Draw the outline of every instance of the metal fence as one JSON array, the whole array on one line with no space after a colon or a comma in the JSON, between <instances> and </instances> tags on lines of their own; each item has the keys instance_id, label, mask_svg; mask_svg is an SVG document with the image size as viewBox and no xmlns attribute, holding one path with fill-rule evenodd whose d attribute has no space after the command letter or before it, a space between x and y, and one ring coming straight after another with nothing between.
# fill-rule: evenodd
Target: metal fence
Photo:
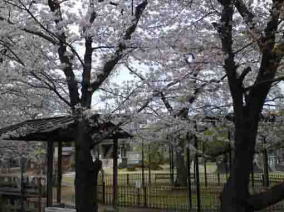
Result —
<instances>
[{"instance_id":1,"label":"metal fence","mask_svg":"<svg viewBox=\"0 0 284 212\"><path fill-rule=\"evenodd\" d=\"M200 174L199 178L200 184L198 189L194 175L191 175L191 186L177 187L173 185L172 177L169 173L153 173L150 175L145 173L144 178L141 173L129 173L125 174L119 174L118 179L117 206L124 207L135 207L152 208L179 211L219 211L220 204L219 199L220 194L225 183L227 181L228 175L215 173ZM98 199L100 203L108 205L113 205L113 175L100 175L98 185ZM42 207L45 205L44 190L36 192L39 187L44 187L44 185L39 184L35 186L35 193L36 197L26 199L25 204L26 211L33 212L43 211ZM263 175L260 173L256 173L251 177L250 186L251 193L257 193L266 189ZM4 202L0 208L5 212L16 211L21 207L21 201L14 198L14 200L9 202ZM19 180L13 177L0 177L0 185L19 187ZM278 183L283 182L284 174L277 174L273 173L269 175L269 184L272 186ZM263 211L284 211L284 202L281 202ZM29 187L37 181L26 178L26 185L25 194L31 194L32 192ZM69 204L74 205L74 198L71 199ZM176 176L173 176L174 180ZM41 195L36 194L41 193Z\"/></svg>"},{"instance_id":2,"label":"metal fence","mask_svg":"<svg viewBox=\"0 0 284 212\"><path fill-rule=\"evenodd\" d=\"M191 177L191 186L190 191L188 186L184 187L176 187L172 185L170 174L164 173L157 173L150 175L145 175L143 180L143 174L131 174L119 174L118 179L118 184L117 205L123 207L139 207L163 209L183 211L197 210L204 211L218 211L220 206L219 196L228 177L224 174L212 173L205 175L207 176L201 174L199 179L200 183L199 188L197 187L193 174ZM113 204L113 176L111 175L100 176L98 191L98 198L101 203L109 205ZM251 178L250 189L252 193L256 193L268 188L264 186L264 177L260 174L254 174L253 178ZM274 185L283 181L284 175L280 174L269 174L270 185ZM284 207L284 202L281 202L263 211L283 211ZM144 186L142 182L142 181L144 181Z\"/></svg>"}]
</instances>

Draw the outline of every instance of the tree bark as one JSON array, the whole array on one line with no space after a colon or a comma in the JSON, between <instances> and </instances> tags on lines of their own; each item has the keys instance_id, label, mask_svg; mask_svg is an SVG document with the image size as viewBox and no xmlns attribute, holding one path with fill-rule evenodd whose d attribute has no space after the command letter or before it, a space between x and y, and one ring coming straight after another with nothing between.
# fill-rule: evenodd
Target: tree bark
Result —
<instances>
[{"instance_id":1,"label":"tree bark","mask_svg":"<svg viewBox=\"0 0 284 212\"><path fill-rule=\"evenodd\" d=\"M228 182L227 182L221 195L221 212L251 212L254 210L247 204L247 200L249 197L248 184L249 186L249 175L252 168L252 164L254 152L255 143L257 131L257 121L253 120L249 117L242 116L244 117L235 123L235 140L234 157L230 176Z\"/></svg>"},{"instance_id":2,"label":"tree bark","mask_svg":"<svg viewBox=\"0 0 284 212\"><path fill-rule=\"evenodd\" d=\"M78 134L76 140L76 153L75 157L76 162L75 167L76 176L75 178L76 208L77 212L96 212L98 211L96 203L97 175L98 171L95 164L92 159L90 148L92 141L91 137L89 135L88 124L86 120L83 119L78 121L77 130Z\"/></svg>"},{"instance_id":3,"label":"tree bark","mask_svg":"<svg viewBox=\"0 0 284 212\"><path fill-rule=\"evenodd\" d=\"M187 170L185 161L185 157L184 152L185 154L184 142L181 140L180 140L176 149L176 167L177 175L175 183L175 186L186 186L187 184Z\"/></svg>"},{"instance_id":4,"label":"tree bark","mask_svg":"<svg viewBox=\"0 0 284 212\"><path fill-rule=\"evenodd\" d=\"M233 100L235 133L235 139L234 158L230 177L224 188L221 198L221 212L252 212L257 207L254 207L248 191L249 179L249 174L252 168L253 159L259 119L264 103L280 63L282 56L276 53L274 49L276 47L276 33L278 28L280 13L284 0L274 0L271 7L269 20L265 28L261 34L258 34L254 27L253 19L253 15L248 9L242 0L233 1L231 0L218 0L223 7L221 15L220 24L215 24L217 30L220 35L222 43L222 49L225 55L224 66L228 79L231 95ZM242 17L252 33L256 35L255 38L259 46L262 57L258 71L253 86L245 88L243 81L249 69L247 67L239 77L237 71L238 67L235 63L235 53L233 50L233 24L234 5ZM262 205L262 209L270 205ZM251 202L247 202L250 198Z\"/></svg>"}]
</instances>

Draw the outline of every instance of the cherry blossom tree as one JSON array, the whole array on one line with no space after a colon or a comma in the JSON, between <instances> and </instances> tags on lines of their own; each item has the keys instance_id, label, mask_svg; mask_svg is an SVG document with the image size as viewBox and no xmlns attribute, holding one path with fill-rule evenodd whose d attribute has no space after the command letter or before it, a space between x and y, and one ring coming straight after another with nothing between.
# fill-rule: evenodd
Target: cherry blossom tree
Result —
<instances>
[{"instance_id":1,"label":"cherry blossom tree","mask_svg":"<svg viewBox=\"0 0 284 212\"><path fill-rule=\"evenodd\" d=\"M230 100L228 94L224 88L226 84L224 75L220 68L222 60L221 53L221 49L213 42L207 40L215 39L213 31L214 29L209 20L211 16L216 16L215 12L209 12L199 5L205 6L204 3L184 2L173 2L161 4L168 10L167 16L161 19L157 13L160 25L152 27L145 31L152 34L143 40L141 47L136 51L129 55L123 63L124 67L134 79L123 84L113 83L103 88L105 94L102 99L108 102L109 99L114 98L115 104L112 102L112 111L121 111L125 113L134 113L139 110L147 114L151 114L155 119L155 125L161 125L153 128L158 133L162 134L164 141L169 140L168 138L174 136L176 138L166 142L176 145L176 155L175 162L177 165L177 176L176 185L186 185L187 181L187 176L184 153L185 147L185 134L195 131L190 117L197 114L204 115L209 112L224 112L230 105ZM205 32L201 26L208 26L212 31ZM207 42L207 48L204 48L204 42ZM205 14L203 18L199 14ZM107 105L111 105L110 101ZM177 138L181 135L181 139ZM178 126L176 130L173 129Z\"/></svg>"},{"instance_id":2,"label":"cherry blossom tree","mask_svg":"<svg viewBox=\"0 0 284 212\"><path fill-rule=\"evenodd\" d=\"M255 147L259 118L271 87L282 79L280 70L283 53L282 34L281 35L283 0L258 1L259 5L253 4L253 1L234 0L202 1L150 1L145 0L129 1L85 0L78 2L74 0L63 1L51 0L2 0L0 4L0 62L1 70L10 70L23 88L34 88L52 91L59 100L63 102L78 122L78 135L76 139L76 178L75 183L77 211L97 211L97 206L93 204L96 195L95 188L99 167L93 162L90 150L94 145L89 133L88 111L92 106L93 97L99 90L106 92L104 98L116 97L108 111L113 113L124 112L136 114L138 112L150 113L160 121L157 128L166 138L167 132L176 135L177 145L182 152L185 145L183 141L187 133L196 134L196 122L201 121L208 113L223 115L227 112L234 111L235 138L234 147L234 161L230 177L221 197L222 203L222 211L251 211L263 208L282 199L281 185L261 194L251 196L248 191L249 178ZM124 88L109 81L116 71L131 73L136 80L124 84ZM185 170L182 154L177 154L178 170ZM7 83L5 88L13 89L20 84ZM181 181L185 181L185 175L181 174ZM269 195L274 192L278 195Z\"/></svg>"},{"instance_id":3,"label":"cherry blossom tree","mask_svg":"<svg viewBox=\"0 0 284 212\"><path fill-rule=\"evenodd\" d=\"M43 85L51 90L67 105L78 120L78 135L76 139L76 173L75 186L77 211L97 211L97 204L94 205L96 191L95 184L97 178L98 168L92 159L90 151L93 145L89 132L87 120L83 114L87 110L91 108L92 96L114 70L118 63L128 52L133 50L131 39L147 5L147 0L134 2L129 1L117 2L99 0L79 1L58 1L54 0L42 1L18 0L3 0L0 5L1 13L0 17L1 25L1 37L8 49L2 52L2 62L7 57L14 60L2 65L10 69L17 69L37 80Z\"/></svg>"},{"instance_id":4,"label":"cherry blossom tree","mask_svg":"<svg viewBox=\"0 0 284 212\"><path fill-rule=\"evenodd\" d=\"M250 195L248 189L249 179L249 175L251 171L256 142L256 138L260 119L260 115L269 91L272 85L281 79L277 75L281 66L281 61L283 56L282 49L283 36L281 33L281 28L283 1L279 0L265 1L255 5L250 2L239 0L234 1L228 0L220 1L221 7L221 18L219 23L213 23L219 34L224 55L224 69L226 73L233 102L235 131L234 154L234 158L230 177L224 188L221 198L221 211L252 211L262 209L283 199L282 189L283 185L281 184L270 189L265 192L254 195ZM251 57L245 58L241 56L247 52L250 53L250 56L254 57L257 65L252 65ZM238 49L235 45L241 38L243 47Z\"/></svg>"}]
</instances>

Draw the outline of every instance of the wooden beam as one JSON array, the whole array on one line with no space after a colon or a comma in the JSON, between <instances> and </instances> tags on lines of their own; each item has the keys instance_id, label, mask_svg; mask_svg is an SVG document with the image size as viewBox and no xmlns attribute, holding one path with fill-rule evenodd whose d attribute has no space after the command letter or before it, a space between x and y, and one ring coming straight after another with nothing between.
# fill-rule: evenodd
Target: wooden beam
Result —
<instances>
[{"instance_id":1,"label":"wooden beam","mask_svg":"<svg viewBox=\"0 0 284 212\"><path fill-rule=\"evenodd\" d=\"M62 143L60 140L58 143L58 155L57 160L58 158L57 165L57 203L61 204L61 192L62 176Z\"/></svg>"},{"instance_id":2,"label":"wooden beam","mask_svg":"<svg viewBox=\"0 0 284 212\"><path fill-rule=\"evenodd\" d=\"M53 201L52 192L52 183L53 165L53 143L52 141L48 141L47 146L47 207L52 206L52 199Z\"/></svg>"}]
</instances>

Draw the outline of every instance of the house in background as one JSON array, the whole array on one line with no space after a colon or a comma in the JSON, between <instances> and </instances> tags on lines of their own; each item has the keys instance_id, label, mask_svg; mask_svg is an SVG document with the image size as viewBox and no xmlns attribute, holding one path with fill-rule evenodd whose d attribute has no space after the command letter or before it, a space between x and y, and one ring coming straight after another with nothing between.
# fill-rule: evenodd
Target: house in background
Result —
<instances>
[{"instance_id":1,"label":"house in background","mask_svg":"<svg viewBox=\"0 0 284 212\"><path fill-rule=\"evenodd\" d=\"M73 171L74 167L73 167L75 155L75 148L72 146L68 146L70 147L62 147L62 170L64 174L64 172ZM54 154L55 152L54 159L54 165L55 169L57 167L56 165L58 160L57 155L58 157L58 149L56 146L55 149Z\"/></svg>"},{"instance_id":2,"label":"house in background","mask_svg":"<svg viewBox=\"0 0 284 212\"><path fill-rule=\"evenodd\" d=\"M132 159L130 158L129 158L131 154L130 153L133 147L132 146L132 141L128 139L120 139L122 140L118 141L118 165L120 168L124 168L128 167L129 163L131 163ZM113 164L113 141L111 140L104 140L103 142L99 144L98 149L98 153L99 157L103 164L103 167L106 168L111 168Z\"/></svg>"}]
</instances>

